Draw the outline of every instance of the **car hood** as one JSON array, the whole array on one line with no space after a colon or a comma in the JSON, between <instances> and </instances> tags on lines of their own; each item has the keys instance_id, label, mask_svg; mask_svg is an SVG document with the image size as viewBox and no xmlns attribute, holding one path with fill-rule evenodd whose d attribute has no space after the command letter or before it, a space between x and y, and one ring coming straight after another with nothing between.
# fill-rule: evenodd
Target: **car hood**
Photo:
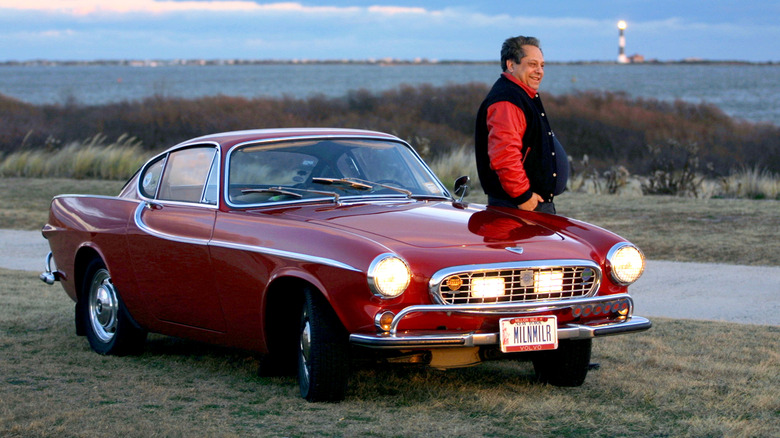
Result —
<instances>
[{"instance_id":1,"label":"car hood","mask_svg":"<svg viewBox=\"0 0 780 438\"><path fill-rule=\"evenodd\" d=\"M565 239L563 235L540 222L546 215L538 213L528 213L522 216L512 214L491 208L458 208L447 202L414 202L410 203L365 204L311 209L305 208L288 213L308 222L336 228L346 229L357 234L377 236L421 248L440 248L484 245L505 247L520 242L527 244L531 242L560 242Z\"/></svg>"}]
</instances>

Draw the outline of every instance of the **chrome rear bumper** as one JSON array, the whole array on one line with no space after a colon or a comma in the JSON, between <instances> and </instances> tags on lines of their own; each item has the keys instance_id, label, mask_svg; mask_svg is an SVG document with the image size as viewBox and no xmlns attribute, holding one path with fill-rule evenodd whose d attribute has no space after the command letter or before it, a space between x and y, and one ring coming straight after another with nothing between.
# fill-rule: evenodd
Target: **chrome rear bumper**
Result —
<instances>
[{"instance_id":1,"label":"chrome rear bumper","mask_svg":"<svg viewBox=\"0 0 780 438\"><path fill-rule=\"evenodd\" d=\"M45 271L39 275L40 280L52 286L56 281L59 281L62 276L60 272L56 270L52 270L52 266L53 256L52 252L49 252L46 258L45 267Z\"/></svg>"}]
</instances>

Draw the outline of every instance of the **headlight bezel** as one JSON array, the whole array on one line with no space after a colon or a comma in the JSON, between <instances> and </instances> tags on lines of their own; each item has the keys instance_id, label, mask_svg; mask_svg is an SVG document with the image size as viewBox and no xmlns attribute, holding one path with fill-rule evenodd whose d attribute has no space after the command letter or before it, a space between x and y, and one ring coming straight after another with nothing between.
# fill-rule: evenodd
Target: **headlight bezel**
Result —
<instances>
[{"instance_id":1,"label":"headlight bezel","mask_svg":"<svg viewBox=\"0 0 780 438\"><path fill-rule=\"evenodd\" d=\"M368 285L372 293L376 296L383 299L392 299L400 297L406 290L411 282L412 274L407 262L395 254L390 253L386 253L375 257L369 266L367 274ZM401 276L394 281L398 284L387 290L387 281L392 281L393 274L392 270L397 270L395 274ZM405 273L400 271L405 270Z\"/></svg>"},{"instance_id":2,"label":"headlight bezel","mask_svg":"<svg viewBox=\"0 0 780 438\"><path fill-rule=\"evenodd\" d=\"M637 281L643 273L646 265L646 260L644 255L638 247L628 242L622 242L613 246L609 251L607 255L607 262L611 277L618 285L627 286ZM621 259L639 257L637 261L641 264L638 273L634 274L625 272L626 262ZM629 251L627 254L625 251Z\"/></svg>"}]
</instances>

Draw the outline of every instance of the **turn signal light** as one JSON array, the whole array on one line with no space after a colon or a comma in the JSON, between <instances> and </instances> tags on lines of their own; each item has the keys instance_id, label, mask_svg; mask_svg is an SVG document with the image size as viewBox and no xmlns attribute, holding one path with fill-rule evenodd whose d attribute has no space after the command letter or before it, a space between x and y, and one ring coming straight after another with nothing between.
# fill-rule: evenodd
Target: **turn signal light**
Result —
<instances>
[{"instance_id":1,"label":"turn signal light","mask_svg":"<svg viewBox=\"0 0 780 438\"><path fill-rule=\"evenodd\" d=\"M389 332L391 328L393 320L395 316L393 312L389 311L384 311L386 312L378 313L375 317L375 324L378 329L383 332Z\"/></svg>"}]
</instances>

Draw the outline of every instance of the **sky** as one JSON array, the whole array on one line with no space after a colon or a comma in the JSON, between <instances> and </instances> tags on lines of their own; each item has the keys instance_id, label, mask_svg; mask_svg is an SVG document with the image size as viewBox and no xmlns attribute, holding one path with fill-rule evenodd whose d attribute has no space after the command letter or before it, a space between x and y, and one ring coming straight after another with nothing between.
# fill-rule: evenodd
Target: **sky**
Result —
<instances>
[{"instance_id":1,"label":"sky","mask_svg":"<svg viewBox=\"0 0 780 438\"><path fill-rule=\"evenodd\" d=\"M664 61L677 61L691 58L722 61L780 62L780 0L550 0L533 2L520 0L351 0L274 2L254 0L0 0L0 62L39 60L200 59L351 60L380 59L498 61L501 43L510 36L529 35L539 38L547 62L616 61L618 52L618 20L626 20L626 54Z\"/></svg>"}]
</instances>

